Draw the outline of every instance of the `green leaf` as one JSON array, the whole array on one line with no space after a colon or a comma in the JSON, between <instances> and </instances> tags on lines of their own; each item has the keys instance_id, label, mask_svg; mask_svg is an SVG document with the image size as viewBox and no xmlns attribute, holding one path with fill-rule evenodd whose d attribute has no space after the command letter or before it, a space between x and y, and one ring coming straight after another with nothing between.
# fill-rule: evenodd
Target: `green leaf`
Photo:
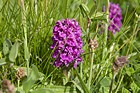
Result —
<instances>
[{"instance_id":1,"label":"green leaf","mask_svg":"<svg viewBox=\"0 0 140 93\"><path fill-rule=\"evenodd\" d=\"M107 77L104 77L100 82L101 86L105 87L109 87L111 83L111 78Z\"/></svg>"},{"instance_id":2,"label":"green leaf","mask_svg":"<svg viewBox=\"0 0 140 93\"><path fill-rule=\"evenodd\" d=\"M40 89L38 89L31 92L32 93L57 93L55 92L54 91L54 90L42 88Z\"/></svg>"},{"instance_id":3,"label":"green leaf","mask_svg":"<svg viewBox=\"0 0 140 93\"><path fill-rule=\"evenodd\" d=\"M38 80L40 78L40 74L37 67L34 65L32 65L32 71L30 75L30 78L31 76L33 80Z\"/></svg>"},{"instance_id":4,"label":"green leaf","mask_svg":"<svg viewBox=\"0 0 140 93\"><path fill-rule=\"evenodd\" d=\"M88 8L85 4L81 4L81 5L86 12L89 13L90 12Z\"/></svg>"},{"instance_id":5,"label":"green leaf","mask_svg":"<svg viewBox=\"0 0 140 93\"><path fill-rule=\"evenodd\" d=\"M130 76L134 73L134 69L132 68L126 68L126 73Z\"/></svg>"},{"instance_id":6,"label":"green leaf","mask_svg":"<svg viewBox=\"0 0 140 93\"><path fill-rule=\"evenodd\" d=\"M90 93L90 92L86 85L78 73L76 69L75 72L79 80L82 87L85 92L86 93Z\"/></svg>"},{"instance_id":7,"label":"green leaf","mask_svg":"<svg viewBox=\"0 0 140 93\"><path fill-rule=\"evenodd\" d=\"M134 82L132 83L131 84L131 88L133 92L138 93L140 93L137 91L140 91L140 89Z\"/></svg>"},{"instance_id":8,"label":"green leaf","mask_svg":"<svg viewBox=\"0 0 140 93\"><path fill-rule=\"evenodd\" d=\"M84 4L82 4L78 7L80 7L81 12L84 18L86 16L88 19L89 17L88 13L89 15L89 10L87 6Z\"/></svg>"},{"instance_id":9,"label":"green leaf","mask_svg":"<svg viewBox=\"0 0 140 93\"><path fill-rule=\"evenodd\" d=\"M126 89L127 88L122 88L122 93L129 93L131 92Z\"/></svg>"},{"instance_id":10,"label":"green leaf","mask_svg":"<svg viewBox=\"0 0 140 93\"><path fill-rule=\"evenodd\" d=\"M101 86L99 90L99 93L109 93L109 87L103 87Z\"/></svg>"},{"instance_id":11,"label":"green leaf","mask_svg":"<svg viewBox=\"0 0 140 93\"><path fill-rule=\"evenodd\" d=\"M23 89L25 92L26 93L30 92L29 91L32 87L35 82L36 81L31 78L33 77L28 77L26 81L24 82L23 83Z\"/></svg>"},{"instance_id":12,"label":"green leaf","mask_svg":"<svg viewBox=\"0 0 140 93\"><path fill-rule=\"evenodd\" d=\"M3 54L6 55L8 54L10 49L12 46L11 41L8 39L6 39L3 43Z\"/></svg>"},{"instance_id":13,"label":"green leaf","mask_svg":"<svg viewBox=\"0 0 140 93\"><path fill-rule=\"evenodd\" d=\"M16 56L17 58L19 44L17 41L13 46L12 44L12 47L10 51L9 58L10 61L15 62Z\"/></svg>"},{"instance_id":14,"label":"green leaf","mask_svg":"<svg viewBox=\"0 0 140 93\"><path fill-rule=\"evenodd\" d=\"M89 16L91 17L93 13L95 13L96 10L97 12L97 7L95 3L94 3L90 11Z\"/></svg>"},{"instance_id":15,"label":"green leaf","mask_svg":"<svg viewBox=\"0 0 140 93\"><path fill-rule=\"evenodd\" d=\"M107 22L106 18L106 14L101 12L96 12L98 13L94 13L91 17L91 19L92 21L97 20L105 20L103 21Z\"/></svg>"},{"instance_id":16,"label":"green leaf","mask_svg":"<svg viewBox=\"0 0 140 93\"><path fill-rule=\"evenodd\" d=\"M29 91L32 87L35 82L40 78L40 74L36 66L34 65L32 65L31 73L27 79L23 82L23 89L26 93L30 92Z\"/></svg>"},{"instance_id":17,"label":"green leaf","mask_svg":"<svg viewBox=\"0 0 140 93\"><path fill-rule=\"evenodd\" d=\"M136 85L140 88L140 69L138 70L136 70L138 71L134 73L133 76L134 81Z\"/></svg>"},{"instance_id":18,"label":"green leaf","mask_svg":"<svg viewBox=\"0 0 140 93\"><path fill-rule=\"evenodd\" d=\"M5 59L6 58L2 58L1 60L0 58L0 66L6 64Z\"/></svg>"},{"instance_id":19,"label":"green leaf","mask_svg":"<svg viewBox=\"0 0 140 93\"><path fill-rule=\"evenodd\" d=\"M74 87L64 86L56 86L52 85L54 86L48 86L45 88L40 88L33 91L30 93L77 93L76 89Z\"/></svg>"},{"instance_id":20,"label":"green leaf","mask_svg":"<svg viewBox=\"0 0 140 93\"><path fill-rule=\"evenodd\" d=\"M79 93L84 93L83 89L74 81L71 82L77 87L77 89L81 92Z\"/></svg>"}]
</instances>

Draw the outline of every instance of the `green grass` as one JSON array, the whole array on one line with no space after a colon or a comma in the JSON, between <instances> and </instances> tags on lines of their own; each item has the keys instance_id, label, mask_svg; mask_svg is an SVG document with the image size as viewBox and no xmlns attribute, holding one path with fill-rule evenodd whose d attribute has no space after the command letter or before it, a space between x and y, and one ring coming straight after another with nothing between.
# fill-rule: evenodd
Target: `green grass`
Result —
<instances>
[{"instance_id":1,"label":"green grass","mask_svg":"<svg viewBox=\"0 0 140 93\"><path fill-rule=\"evenodd\" d=\"M102 12L102 6L108 4L107 2L108 0L95 0L0 0L0 82L1 84L3 79L9 79L15 86L15 90L21 93L38 93L41 91L40 93L109 93L111 82L113 81L111 93L129 93L131 92L136 93L140 92L140 53L140 10L140 4L139 0L134 0L134 3L130 0L110 0L112 2L119 3L122 9L123 17L123 25L120 32L118 32L113 36L111 32L107 31L107 21L108 14ZM75 69L70 69L68 73L68 77L65 77L61 68L56 68L51 64L54 60L50 55L54 52L50 48L52 41L51 39L52 35L53 26L57 20L65 19L66 18L72 18L76 19L81 27L82 31L82 39L84 43L83 49L84 53L82 54L83 62ZM118 56L128 56L129 63L119 70L114 80L113 80L112 68L113 63ZM19 81L17 80L15 75L18 67L24 67L27 73L27 77ZM88 44L89 39L93 39L95 38L98 43L98 47L92 52ZM92 19L89 28L88 25L88 19ZM106 29L105 33L100 34L101 31ZM24 1L24 7L22 2L20 1ZM1 85L0 90L3 90ZM101 24L104 27L100 27Z\"/></svg>"}]
</instances>

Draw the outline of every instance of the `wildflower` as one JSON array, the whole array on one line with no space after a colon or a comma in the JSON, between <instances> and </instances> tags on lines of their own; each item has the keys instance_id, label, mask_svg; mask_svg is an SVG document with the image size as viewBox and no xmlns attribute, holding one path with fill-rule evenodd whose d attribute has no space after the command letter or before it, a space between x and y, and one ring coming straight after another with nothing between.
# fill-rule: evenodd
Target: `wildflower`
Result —
<instances>
[{"instance_id":1,"label":"wildflower","mask_svg":"<svg viewBox=\"0 0 140 93\"><path fill-rule=\"evenodd\" d=\"M122 25L122 21L121 23L122 17L122 12L121 14L122 11L118 4L116 4L110 3L109 12L110 24L108 28L109 31L112 31L113 35L114 34L118 31L119 32Z\"/></svg>"},{"instance_id":2,"label":"wildflower","mask_svg":"<svg viewBox=\"0 0 140 93\"><path fill-rule=\"evenodd\" d=\"M119 33L121 26L122 28L122 21L121 23L122 17L122 11L118 4L115 4L110 2L109 9L109 20L110 20L108 29L110 32L111 30L114 35L118 30ZM102 11L105 12L106 11L105 6L103 6Z\"/></svg>"},{"instance_id":3,"label":"wildflower","mask_svg":"<svg viewBox=\"0 0 140 93\"><path fill-rule=\"evenodd\" d=\"M12 82L11 81L6 79L5 78L2 82L2 88L5 93L15 93L14 89L14 85L10 83Z\"/></svg>"},{"instance_id":4,"label":"wildflower","mask_svg":"<svg viewBox=\"0 0 140 93\"><path fill-rule=\"evenodd\" d=\"M24 68L20 68L22 67L18 68L16 75L16 78L19 80L25 77L26 76Z\"/></svg>"},{"instance_id":5,"label":"wildflower","mask_svg":"<svg viewBox=\"0 0 140 93\"><path fill-rule=\"evenodd\" d=\"M115 72L119 70L121 68L126 64L127 64L128 60L128 57L126 56L120 56L122 57L118 57L113 64L113 71L115 71Z\"/></svg>"},{"instance_id":6,"label":"wildflower","mask_svg":"<svg viewBox=\"0 0 140 93\"><path fill-rule=\"evenodd\" d=\"M53 53L52 57L55 58L54 66L58 67L62 67L63 66L67 67L72 64L74 68L76 68L78 64L82 61L82 57L81 59L80 54L83 52L82 47L83 45L81 37L82 36L82 32L79 25L78 26L78 22L77 22L73 19L68 19L67 17L67 19L60 21L60 20L56 22L56 24L53 29L53 38L52 36L53 44L51 45L51 49L54 49L54 53Z\"/></svg>"}]
</instances>

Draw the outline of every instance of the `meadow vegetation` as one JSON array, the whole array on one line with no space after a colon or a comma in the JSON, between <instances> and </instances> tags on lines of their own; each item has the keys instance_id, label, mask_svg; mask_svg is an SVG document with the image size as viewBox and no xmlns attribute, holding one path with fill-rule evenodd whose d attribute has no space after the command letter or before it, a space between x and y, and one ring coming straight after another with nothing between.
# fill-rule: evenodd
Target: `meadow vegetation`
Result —
<instances>
[{"instance_id":1,"label":"meadow vegetation","mask_svg":"<svg viewBox=\"0 0 140 93\"><path fill-rule=\"evenodd\" d=\"M140 0L0 0L0 89L1 93L140 93ZM83 60L77 64L77 67L73 67L73 63L69 65L62 65L59 67L54 66L55 58L52 57L55 49L50 48L54 41L51 39L54 35L53 31L57 21L61 21L67 19L73 19L77 21L80 27L81 31L82 48L83 52L81 52L80 56ZM114 33L108 29L110 23L114 18L110 20L109 17L109 8L110 2L115 4L119 4L121 10L122 16L120 29ZM75 62L76 59L71 62ZM105 11L102 9L105 8Z\"/></svg>"}]
</instances>

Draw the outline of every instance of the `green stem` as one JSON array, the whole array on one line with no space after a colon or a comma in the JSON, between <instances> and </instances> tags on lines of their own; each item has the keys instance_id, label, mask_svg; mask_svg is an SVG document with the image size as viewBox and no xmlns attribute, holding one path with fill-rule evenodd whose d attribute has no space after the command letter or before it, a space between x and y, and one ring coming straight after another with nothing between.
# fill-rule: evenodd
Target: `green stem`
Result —
<instances>
[{"instance_id":1,"label":"green stem","mask_svg":"<svg viewBox=\"0 0 140 93\"><path fill-rule=\"evenodd\" d=\"M64 82L63 80L64 85L68 82L69 78L68 77L68 70L69 69L65 68L63 70L64 77L65 75Z\"/></svg>"},{"instance_id":2,"label":"green stem","mask_svg":"<svg viewBox=\"0 0 140 93\"><path fill-rule=\"evenodd\" d=\"M83 64L80 64L80 76L83 77L83 73L82 72L83 68Z\"/></svg>"},{"instance_id":3,"label":"green stem","mask_svg":"<svg viewBox=\"0 0 140 93\"><path fill-rule=\"evenodd\" d=\"M24 49L25 59L27 63L26 62L27 66L27 77L29 74L29 61L27 57L26 56L28 50L27 47L28 49L27 44L27 35L26 22L26 15L25 17L26 13L25 14L26 10L25 12L24 0L21 0L22 14L22 22L24 33Z\"/></svg>"},{"instance_id":4,"label":"green stem","mask_svg":"<svg viewBox=\"0 0 140 93\"><path fill-rule=\"evenodd\" d=\"M26 60L27 64L27 76L29 76L29 60Z\"/></svg>"},{"instance_id":5,"label":"green stem","mask_svg":"<svg viewBox=\"0 0 140 93\"><path fill-rule=\"evenodd\" d=\"M67 68L64 68L63 71L64 76L67 78L68 78L68 72Z\"/></svg>"},{"instance_id":6,"label":"green stem","mask_svg":"<svg viewBox=\"0 0 140 93\"><path fill-rule=\"evenodd\" d=\"M21 0L22 10L22 22L24 33L24 37L26 41L26 45L27 43L27 33L26 24L26 20L25 11L24 0Z\"/></svg>"},{"instance_id":7,"label":"green stem","mask_svg":"<svg viewBox=\"0 0 140 93\"><path fill-rule=\"evenodd\" d=\"M105 25L105 47L107 43L108 30L109 18L109 0L107 0L106 9L106 15L107 13L106 17L107 23Z\"/></svg>"},{"instance_id":8,"label":"green stem","mask_svg":"<svg viewBox=\"0 0 140 93\"><path fill-rule=\"evenodd\" d=\"M20 80L18 80L18 85L17 89L19 90Z\"/></svg>"},{"instance_id":9,"label":"green stem","mask_svg":"<svg viewBox=\"0 0 140 93\"><path fill-rule=\"evenodd\" d=\"M117 73L116 73L112 71L112 80L111 81L109 93L112 93L112 89L115 78Z\"/></svg>"},{"instance_id":10,"label":"green stem","mask_svg":"<svg viewBox=\"0 0 140 93\"><path fill-rule=\"evenodd\" d=\"M139 20L136 18L135 20L133 32L133 35L131 36L135 37L130 39L130 43L129 47L127 51L127 54L128 56L130 49L132 53L133 50L131 49L134 44L133 45L134 42L132 41L136 40L136 37L138 30L137 31L138 23Z\"/></svg>"},{"instance_id":11,"label":"green stem","mask_svg":"<svg viewBox=\"0 0 140 93\"><path fill-rule=\"evenodd\" d=\"M37 16L37 4L38 4L37 0L34 0L35 6L35 12Z\"/></svg>"},{"instance_id":12,"label":"green stem","mask_svg":"<svg viewBox=\"0 0 140 93\"><path fill-rule=\"evenodd\" d=\"M91 60L90 69L90 73L88 83L88 87L90 91L91 79L92 81L92 74L93 64L94 54L94 50L91 52L93 52L91 56Z\"/></svg>"},{"instance_id":13,"label":"green stem","mask_svg":"<svg viewBox=\"0 0 140 93\"><path fill-rule=\"evenodd\" d=\"M124 77L125 76L122 76L116 89L115 93L117 93L118 90Z\"/></svg>"}]
</instances>

